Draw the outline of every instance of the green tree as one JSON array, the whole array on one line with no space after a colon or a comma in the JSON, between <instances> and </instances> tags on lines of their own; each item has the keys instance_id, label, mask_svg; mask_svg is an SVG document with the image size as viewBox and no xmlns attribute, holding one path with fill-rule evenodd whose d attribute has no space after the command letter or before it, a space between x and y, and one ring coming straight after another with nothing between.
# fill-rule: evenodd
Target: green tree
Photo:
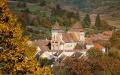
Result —
<instances>
[{"instance_id":1,"label":"green tree","mask_svg":"<svg viewBox=\"0 0 120 75\"><path fill-rule=\"evenodd\" d=\"M103 56L103 54L101 50L95 48L91 48L88 52L88 56L92 58L98 58L102 56Z\"/></svg>"},{"instance_id":2,"label":"green tree","mask_svg":"<svg viewBox=\"0 0 120 75\"><path fill-rule=\"evenodd\" d=\"M95 25L97 29L101 29L101 21L99 13L96 17Z\"/></svg>"},{"instance_id":3,"label":"green tree","mask_svg":"<svg viewBox=\"0 0 120 75\"><path fill-rule=\"evenodd\" d=\"M65 18L63 18L59 19L60 26L61 25L62 25L64 30L67 31L71 23L69 19Z\"/></svg>"},{"instance_id":4,"label":"green tree","mask_svg":"<svg viewBox=\"0 0 120 75\"><path fill-rule=\"evenodd\" d=\"M54 25L56 23L57 19L55 16L51 16L50 19L52 25Z\"/></svg>"},{"instance_id":5,"label":"green tree","mask_svg":"<svg viewBox=\"0 0 120 75\"><path fill-rule=\"evenodd\" d=\"M91 24L91 22L89 14L86 14L86 15L82 22L82 26L85 28L89 28Z\"/></svg>"},{"instance_id":6,"label":"green tree","mask_svg":"<svg viewBox=\"0 0 120 75\"><path fill-rule=\"evenodd\" d=\"M42 59L41 57L39 60L39 62L41 67L47 66L52 64L53 61L52 60L48 60L47 58Z\"/></svg>"}]
</instances>

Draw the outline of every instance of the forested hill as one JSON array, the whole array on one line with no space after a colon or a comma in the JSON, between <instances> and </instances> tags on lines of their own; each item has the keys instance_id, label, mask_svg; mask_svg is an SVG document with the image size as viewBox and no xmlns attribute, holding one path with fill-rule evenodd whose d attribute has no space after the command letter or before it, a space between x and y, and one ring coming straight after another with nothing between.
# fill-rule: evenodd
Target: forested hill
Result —
<instances>
[{"instance_id":1,"label":"forested hill","mask_svg":"<svg viewBox=\"0 0 120 75\"><path fill-rule=\"evenodd\" d=\"M120 3L120 0L7 0L10 1L24 1L34 3L46 4L47 2L47 4L51 3L55 3L67 6L68 5L72 6L76 6L78 8L83 12L96 13L108 14L115 17L119 17L117 16L120 15L119 11L120 13L120 5L119 7Z\"/></svg>"},{"instance_id":2,"label":"forested hill","mask_svg":"<svg viewBox=\"0 0 120 75\"><path fill-rule=\"evenodd\" d=\"M68 29L64 27L69 27L69 25L71 25L77 21L80 20L79 13L80 12L73 13L75 12L68 11L61 8L61 5L60 5L56 3L58 1L54 0L7 0L8 4L8 5L11 10L17 17L20 22L22 22L22 25L24 32L25 35L29 35L31 38L32 39L50 39L51 35L51 29L52 25L54 25L57 20L63 28L63 29L67 30Z\"/></svg>"},{"instance_id":3,"label":"forested hill","mask_svg":"<svg viewBox=\"0 0 120 75\"><path fill-rule=\"evenodd\" d=\"M90 13L90 15L100 13L100 15L102 15L104 19L108 20L110 25L119 27L120 28L120 9L120 0L7 0L9 8L10 8L12 12L16 15L20 22L22 22L22 26L25 34L28 35L30 35L32 39L44 39L48 38L48 40L51 36L50 29L51 31L51 26L57 21L59 21L60 25L64 28L63 29L67 30L67 28L65 28L65 26L68 27L74 23L79 20L82 20L86 14L86 13ZM96 18L93 15L92 19Z\"/></svg>"},{"instance_id":4,"label":"forested hill","mask_svg":"<svg viewBox=\"0 0 120 75\"><path fill-rule=\"evenodd\" d=\"M103 13L107 13L107 14L109 13L113 14L113 15L117 13L117 15L120 11L119 8L120 10L120 5L119 7L120 3L120 0L58 0L60 3L69 4L78 6L81 10L86 11L92 12Z\"/></svg>"}]
</instances>

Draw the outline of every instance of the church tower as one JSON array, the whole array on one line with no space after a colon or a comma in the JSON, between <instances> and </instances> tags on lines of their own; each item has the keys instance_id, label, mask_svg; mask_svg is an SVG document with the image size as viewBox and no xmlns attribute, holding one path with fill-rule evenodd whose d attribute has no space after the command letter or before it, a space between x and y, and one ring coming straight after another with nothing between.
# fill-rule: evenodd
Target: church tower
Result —
<instances>
[{"instance_id":1,"label":"church tower","mask_svg":"<svg viewBox=\"0 0 120 75\"><path fill-rule=\"evenodd\" d=\"M60 23L56 22L51 31L52 35L51 42L51 50L60 50L60 46L62 39L62 29L59 24Z\"/></svg>"}]
</instances>

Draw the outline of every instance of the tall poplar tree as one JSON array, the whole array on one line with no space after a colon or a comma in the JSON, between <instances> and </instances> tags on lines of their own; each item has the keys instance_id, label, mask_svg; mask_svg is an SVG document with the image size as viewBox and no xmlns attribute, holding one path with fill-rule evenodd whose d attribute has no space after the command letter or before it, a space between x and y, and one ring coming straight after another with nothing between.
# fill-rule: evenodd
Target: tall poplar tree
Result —
<instances>
[{"instance_id":1,"label":"tall poplar tree","mask_svg":"<svg viewBox=\"0 0 120 75\"><path fill-rule=\"evenodd\" d=\"M86 14L85 18L83 20L82 25L85 29L86 28L90 27L91 23L90 17L89 14Z\"/></svg>"},{"instance_id":2,"label":"tall poplar tree","mask_svg":"<svg viewBox=\"0 0 120 75\"><path fill-rule=\"evenodd\" d=\"M100 29L101 27L101 21L99 13L96 17L95 25L97 29Z\"/></svg>"}]
</instances>

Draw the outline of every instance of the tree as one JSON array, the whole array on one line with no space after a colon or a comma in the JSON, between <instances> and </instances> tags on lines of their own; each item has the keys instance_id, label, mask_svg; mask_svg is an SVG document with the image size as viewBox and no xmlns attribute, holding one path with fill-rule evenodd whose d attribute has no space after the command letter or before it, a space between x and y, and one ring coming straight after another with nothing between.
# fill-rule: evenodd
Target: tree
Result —
<instances>
[{"instance_id":1,"label":"tree","mask_svg":"<svg viewBox=\"0 0 120 75\"><path fill-rule=\"evenodd\" d=\"M23 8L27 7L27 5L26 0L19 0L17 4L18 7L23 7Z\"/></svg>"},{"instance_id":2,"label":"tree","mask_svg":"<svg viewBox=\"0 0 120 75\"><path fill-rule=\"evenodd\" d=\"M101 27L101 21L99 13L96 18L95 25L97 29L100 29Z\"/></svg>"},{"instance_id":3,"label":"tree","mask_svg":"<svg viewBox=\"0 0 120 75\"><path fill-rule=\"evenodd\" d=\"M115 31L110 39L110 44L111 42L112 47L114 47L118 49L120 49L120 43L119 45L120 39L120 30L116 30L118 31Z\"/></svg>"},{"instance_id":4,"label":"tree","mask_svg":"<svg viewBox=\"0 0 120 75\"><path fill-rule=\"evenodd\" d=\"M101 20L101 26L100 27L101 31L108 31L112 29L112 28L106 20Z\"/></svg>"},{"instance_id":5,"label":"tree","mask_svg":"<svg viewBox=\"0 0 120 75\"><path fill-rule=\"evenodd\" d=\"M46 4L46 0L40 0L40 6L45 6Z\"/></svg>"},{"instance_id":6,"label":"tree","mask_svg":"<svg viewBox=\"0 0 120 75\"><path fill-rule=\"evenodd\" d=\"M46 65L51 65L53 61L54 60L49 60L46 58L40 58L39 61L41 67L48 66Z\"/></svg>"},{"instance_id":7,"label":"tree","mask_svg":"<svg viewBox=\"0 0 120 75\"><path fill-rule=\"evenodd\" d=\"M85 29L86 28L90 27L91 23L90 17L87 13L84 19L83 20L82 25Z\"/></svg>"},{"instance_id":8,"label":"tree","mask_svg":"<svg viewBox=\"0 0 120 75\"><path fill-rule=\"evenodd\" d=\"M21 24L18 22L17 21L16 17L11 14L9 9L6 3L6 0L1 0L0 3L0 11L1 15L0 20L0 73L5 74L13 75L20 74L34 74L32 75L40 74L42 67L41 69L36 61L35 61L33 56L34 56L35 49L34 47L30 47L27 42L28 40L28 38L22 35ZM49 73L51 74L50 71Z\"/></svg>"},{"instance_id":9,"label":"tree","mask_svg":"<svg viewBox=\"0 0 120 75\"><path fill-rule=\"evenodd\" d=\"M65 75L119 75L120 71L119 68L120 70L120 59L119 61L120 57L120 52L118 51L111 50L108 54L108 55L102 53L100 50L96 49L91 49L87 52L88 54L88 58L87 60L85 56L85 59L84 57L80 59L79 58L69 57L66 58L63 63L64 63L65 67L64 65L65 70L64 71Z\"/></svg>"},{"instance_id":10,"label":"tree","mask_svg":"<svg viewBox=\"0 0 120 75\"><path fill-rule=\"evenodd\" d=\"M58 23L59 22L62 27L63 25L63 29L66 31L67 31L71 24L70 20L65 17L66 18L62 18L58 19Z\"/></svg>"},{"instance_id":11,"label":"tree","mask_svg":"<svg viewBox=\"0 0 120 75\"><path fill-rule=\"evenodd\" d=\"M51 71L49 66L44 66L41 70L40 74L38 75L53 75L52 71Z\"/></svg>"},{"instance_id":12,"label":"tree","mask_svg":"<svg viewBox=\"0 0 120 75\"><path fill-rule=\"evenodd\" d=\"M65 75L92 75L91 70L90 72L90 67L87 61L83 59L76 58L72 57L74 58L70 57L69 57L64 60L65 68L65 73L64 71Z\"/></svg>"},{"instance_id":13,"label":"tree","mask_svg":"<svg viewBox=\"0 0 120 75\"><path fill-rule=\"evenodd\" d=\"M98 58L102 56L103 56L103 54L101 50L94 48L92 48L87 52L89 57L92 58Z\"/></svg>"},{"instance_id":14,"label":"tree","mask_svg":"<svg viewBox=\"0 0 120 75\"><path fill-rule=\"evenodd\" d=\"M99 54L101 54L100 50L98 53L98 51L96 52L95 50L96 55L97 55L99 55L99 56L100 57L95 58L97 57L92 57L91 59L91 54L88 55L90 55L89 60L89 65L91 66L91 70L94 75L120 75L117 73L120 73L119 68L120 70L120 64L119 66L120 62L119 58L115 58L119 56L117 55L114 56L114 52L111 53L110 51L107 56L106 54L100 55ZM89 53L91 53L90 51Z\"/></svg>"},{"instance_id":15,"label":"tree","mask_svg":"<svg viewBox=\"0 0 120 75\"><path fill-rule=\"evenodd\" d=\"M51 16L50 19L51 24L54 25L56 23L57 19L55 16Z\"/></svg>"}]
</instances>

